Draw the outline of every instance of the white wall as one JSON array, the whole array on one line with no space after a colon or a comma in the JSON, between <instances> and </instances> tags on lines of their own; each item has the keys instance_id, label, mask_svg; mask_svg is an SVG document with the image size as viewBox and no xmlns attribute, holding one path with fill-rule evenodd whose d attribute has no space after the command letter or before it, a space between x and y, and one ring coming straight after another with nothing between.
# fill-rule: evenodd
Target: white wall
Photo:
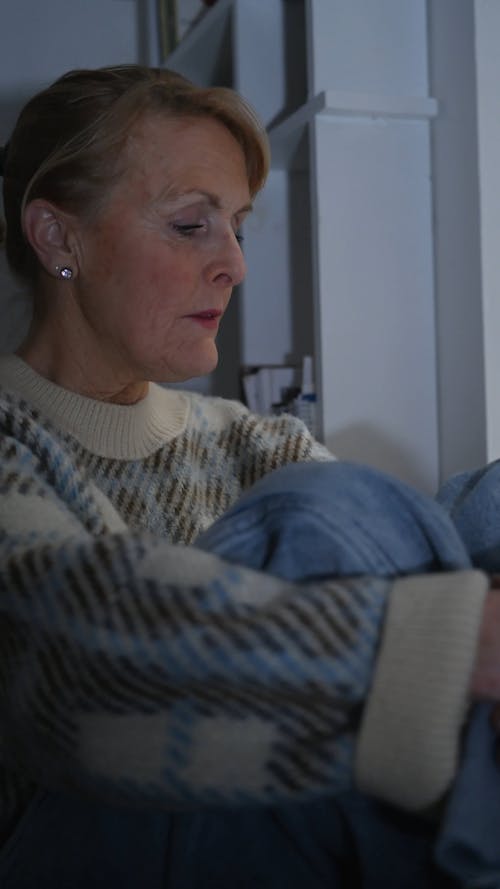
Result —
<instances>
[{"instance_id":1,"label":"white wall","mask_svg":"<svg viewBox=\"0 0 500 889\"><path fill-rule=\"evenodd\" d=\"M80 67L95 67L114 63L135 62L148 51L144 11L141 0L47 0L43 3L38 0L16 0L2 3L0 35L0 145L7 140L18 112L27 98L69 69ZM4 254L0 251L0 351L13 349L22 336L29 318L29 300L7 272Z\"/></svg>"},{"instance_id":2,"label":"white wall","mask_svg":"<svg viewBox=\"0 0 500 889\"><path fill-rule=\"evenodd\" d=\"M486 458L485 402L484 393L482 297L479 210L479 191L476 119L477 106L474 31L474 6L472 0L430 0L429 5L430 91L438 101L439 112L432 125L432 148L436 314L438 369L438 397L440 472L441 480L459 471L482 464ZM499 44L497 31L495 50ZM493 1L500 13L500 4Z\"/></svg>"},{"instance_id":3,"label":"white wall","mask_svg":"<svg viewBox=\"0 0 500 889\"><path fill-rule=\"evenodd\" d=\"M428 90L428 51L427 10L425 0L310 0L310 87L314 94L326 89L325 108L314 121L312 156L316 264L315 298L317 335L317 381L323 408L323 435L328 446L339 456L375 465L429 491L436 489L439 471L438 458L432 208L429 132L437 108Z\"/></svg>"},{"instance_id":4,"label":"white wall","mask_svg":"<svg viewBox=\"0 0 500 889\"><path fill-rule=\"evenodd\" d=\"M500 3L496 0L474 0L476 37L478 133L482 288L483 295L484 365L486 400L486 419L487 460L500 458L500 266L500 105L499 101L500 85Z\"/></svg>"}]
</instances>

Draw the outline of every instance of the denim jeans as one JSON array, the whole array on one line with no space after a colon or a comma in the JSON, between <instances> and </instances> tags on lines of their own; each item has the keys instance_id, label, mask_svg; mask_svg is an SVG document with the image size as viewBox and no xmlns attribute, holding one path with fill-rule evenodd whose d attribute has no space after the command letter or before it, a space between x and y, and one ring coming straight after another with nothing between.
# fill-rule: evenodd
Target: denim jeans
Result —
<instances>
[{"instance_id":1,"label":"denim jeans","mask_svg":"<svg viewBox=\"0 0 500 889\"><path fill-rule=\"evenodd\" d=\"M434 865L435 827L430 821L392 809L353 791L301 805L233 811L219 810L177 814L121 810L52 793L42 793L33 801L0 859L0 885L6 889L214 889L410 889L441 889L462 885ZM294 580L360 574L390 576L469 567L468 538L487 515L485 534L474 537L472 557L487 550L495 561L495 517L500 516L490 489L496 485L496 470L483 475L480 485L469 488L474 496L460 500L471 480L470 476L444 491L443 506L383 474L347 463L292 465L269 475L251 489L197 541L197 545L232 561ZM481 499L489 505L485 514Z\"/></svg>"}]
</instances>

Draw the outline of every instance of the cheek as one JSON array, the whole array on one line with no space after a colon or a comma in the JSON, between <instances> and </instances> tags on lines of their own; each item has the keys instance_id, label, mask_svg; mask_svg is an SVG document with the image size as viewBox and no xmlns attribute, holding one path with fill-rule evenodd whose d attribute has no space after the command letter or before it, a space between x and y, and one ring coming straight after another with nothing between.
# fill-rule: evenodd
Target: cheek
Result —
<instances>
[{"instance_id":1,"label":"cheek","mask_svg":"<svg viewBox=\"0 0 500 889\"><path fill-rule=\"evenodd\" d=\"M142 298L153 305L160 304L168 310L168 306L181 306L188 303L192 300L200 278L200 274L193 262L180 260L176 257L151 254L147 257L143 256L141 264L134 269L133 276L137 286L142 292Z\"/></svg>"},{"instance_id":2,"label":"cheek","mask_svg":"<svg viewBox=\"0 0 500 889\"><path fill-rule=\"evenodd\" d=\"M90 256L91 263L94 267L101 278L107 280L116 276L117 272L121 269L124 258L127 256L128 251L124 251L121 245L123 239L123 235L119 230L111 226L106 226L97 230L95 234L96 251L94 262Z\"/></svg>"},{"instance_id":3,"label":"cheek","mask_svg":"<svg viewBox=\"0 0 500 889\"><path fill-rule=\"evenodd\" d=\"M149 251L139 242L134 242L127 244L123 243L119 246L105 244L100 269L103 279L116 295L121 294L121 298L129 305L140 300L147 301L148 296L160 290L162 283L165 279L165 265L154 251Z\"/></svg>"},{"instance_id":4,"label":"cheek","mask_svg":"<svg viewBox=\"0 0 500 889\"><path fill-rule=\"evenodd\" d=\"M150 255L147 260L143 255L141 261L130 265L130 274L124 282L123 292L126 297L126 307L125 311L127 327L135 330L136 336L151 344L156 341L163 341L164 336L175 328L176 322L192 310L199 307L197 292L198 273L193 268L191 263Z\"/></svg>"},{"instance_id":5,"label":"cheek","mask_svg":"<svg viewBox=\"0 0 500 889\"><path fill-rule=\"evenodd\" d=\"M203 265L198 254L186 245L174 247L151 237L150 233L140 233L135 237L124 237L123 226L108 226L98 234L99 254L96 270L99 280L95 282L102 293L102 285L107 292L107 304L113 313L119 308L128 326L132 320L143 329L152 329L156 321L159 325L167 323L174 317L184 314L183 309L196 306L196 293L202 279Z\"/></svg>"}]
</instances>

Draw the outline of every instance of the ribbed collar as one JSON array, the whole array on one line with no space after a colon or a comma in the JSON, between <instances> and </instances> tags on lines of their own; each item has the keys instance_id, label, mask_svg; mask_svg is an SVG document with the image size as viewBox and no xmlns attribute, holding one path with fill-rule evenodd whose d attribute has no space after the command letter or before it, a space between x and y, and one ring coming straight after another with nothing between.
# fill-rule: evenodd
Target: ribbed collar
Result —
<instances>
[{"instance_id":1,"label":"ribbed collar","mask_svg":"<svg viewBox=\"0 0 500 889\"><path fill-rule=\"evenodd\" d=\"M178 390L169 390L151 382L149 392L145 398L133 405L121 405L98 401L67 390L39 375L24 361L16 355L0 356L0 384L7 390L25 399L62 432L71 434L87 449L100 456L121 459L140 459L148 456L185 429L189 411L189 400L184 393Z\"/></svg>"}]
</instances>

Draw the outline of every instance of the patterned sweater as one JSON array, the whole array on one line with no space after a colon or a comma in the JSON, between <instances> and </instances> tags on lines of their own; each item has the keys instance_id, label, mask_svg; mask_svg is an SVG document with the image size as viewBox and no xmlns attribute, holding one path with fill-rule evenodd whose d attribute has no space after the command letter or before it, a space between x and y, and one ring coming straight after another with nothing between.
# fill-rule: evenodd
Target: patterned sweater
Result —
<instances>
[{"instance_id":1,"label":"patterned sweater","mask_svg":"<svg viewBox=\"0 0 500 889\"><path fill-rule=\"evenodd\" d=\"M360 787L411 809L430 803L445 790L452 778L486 583L478 571L390 583L375 579L296 584L230 564L189 544L255 481L274 468L293 461L333 459L295 418L259 418L237 403L151 386L147 398L133 406L106 404L75 395L38 376L20 358L0 358L0 758L0 831L6 831L38 787L61 789L108 801L175 808L277 802L346 789L355 777ZM408 675L412 682L411 702L406 691Z\"/></svg>"}]
</instances>

